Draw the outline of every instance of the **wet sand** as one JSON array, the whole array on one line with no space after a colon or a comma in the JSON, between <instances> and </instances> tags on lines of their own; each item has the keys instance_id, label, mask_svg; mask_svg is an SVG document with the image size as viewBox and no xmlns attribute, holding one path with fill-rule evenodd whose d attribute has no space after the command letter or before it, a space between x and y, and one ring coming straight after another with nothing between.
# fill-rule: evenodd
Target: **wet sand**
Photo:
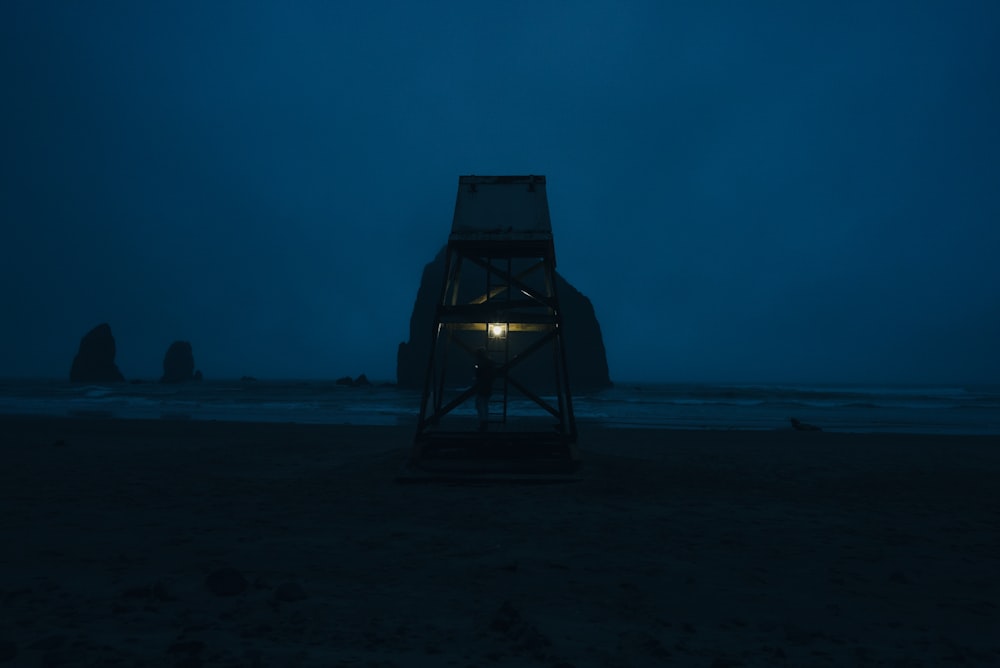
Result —
<instances>
[{"instance_id":1,"label":"wet sand","mask_svg":"<svg viewBox=\"0 0 1000 668\"><path fill-rule=\"evenodd\" d=\"M583 429L581 480L559 484L398 484L395 479L409 454L409 428L0 417L0 664L22 666L658 666L985 666L1000 663L1000 438L990 437L855 435L789 431L743 432Z\"/></svg>"}]
</instances>

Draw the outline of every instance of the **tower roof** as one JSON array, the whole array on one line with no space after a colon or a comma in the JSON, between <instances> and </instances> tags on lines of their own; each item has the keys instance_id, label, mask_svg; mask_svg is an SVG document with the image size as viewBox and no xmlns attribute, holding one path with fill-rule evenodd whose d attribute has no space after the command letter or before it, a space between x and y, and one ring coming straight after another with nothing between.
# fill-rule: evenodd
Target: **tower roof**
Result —
<instances>
[{"instance_id":1,"label":"tower roof","mask_svg":"<svg viewBox=\"0 0 1000 668\"><path fill-rule=\"evenodd\" d=\"M459 185L450 239L454 241L486 242L552 241L552 233L545 186L546 182L545 176L534 175L524 176L481 176L459 176Z\"/></svg>"}]
</instances>

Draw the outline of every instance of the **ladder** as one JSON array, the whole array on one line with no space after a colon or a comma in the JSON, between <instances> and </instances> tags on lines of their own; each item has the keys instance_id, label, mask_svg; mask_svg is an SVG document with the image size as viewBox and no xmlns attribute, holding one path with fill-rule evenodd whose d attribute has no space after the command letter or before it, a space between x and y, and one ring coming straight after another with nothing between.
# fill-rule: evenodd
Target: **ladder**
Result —
<instances>
[{"instance_id":1,"label":"ladder","mask_svg":"<svg viewBox=\"0 0 1000 668\"><path fill-rule=\"evenodd\" d=\"M486 340L485 349L494 369L505 368L509 360L509 323L487 323ZM503 373L500 378L494 379L493 391L488 402L488 424L505 424L507 420L509 388L507 373ZM509 284L512 266L510 257L501 258L499 269L503 269L504 283L496 283L493 271L486 271L486 303L500 307L511 299ZM503 327L499 335L491 330L491 324L497 324ZM494 258L487 258L488 266L494 267Z\"/></svg>"}]
</instances>

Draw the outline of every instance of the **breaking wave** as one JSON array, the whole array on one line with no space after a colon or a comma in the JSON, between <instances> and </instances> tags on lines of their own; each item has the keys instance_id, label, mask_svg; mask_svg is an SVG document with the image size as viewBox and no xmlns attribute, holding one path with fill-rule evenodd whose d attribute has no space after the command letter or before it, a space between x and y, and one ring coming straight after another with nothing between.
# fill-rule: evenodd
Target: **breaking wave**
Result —
<instances>
[{"instance_id":1,"label":"breaking wave","mask_svg":"<svg viewBox=\"0 0 1000 668\"><path fill-rule=\"evenodd\" d=\"M870 386L731 384L621 384L606 391L576 394L572 402L578 420L616 427L648 426L692 429L787 429L790 416L815 424L829 431L1000 434L1000 386ZM182 385L138 384L83 385L53 380L0 380L0 413L12 414L112 416L117 418L264 421L340 424L415 424L421 394L385 383L362 388L343 387L328 381L207 381ZM513 416L532 414L533 403L513 394L507 410ZM458 409L462 414L475 412L470 402Z\"/></svg>"}]
</instances>

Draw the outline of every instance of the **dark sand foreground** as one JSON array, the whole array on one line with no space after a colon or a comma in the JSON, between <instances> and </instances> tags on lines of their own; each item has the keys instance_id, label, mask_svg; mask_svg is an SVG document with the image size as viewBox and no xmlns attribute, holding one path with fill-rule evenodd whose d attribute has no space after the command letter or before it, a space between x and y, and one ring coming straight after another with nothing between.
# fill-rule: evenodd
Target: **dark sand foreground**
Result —
<instances>
[{"instance_id":1,"label":"dark sand foreground","mask_svg":"<svg viewBox=\"0 0 1000 668\"><path fill-rule=\"evenodd\" d=\"M398 484L394 480L408 453L411 430L391 428L0 417L0 664L23 666L706 666L1000 666L1000 438L852 435L794 432L696 432L590 429L582 433L583 480L547 485Z\"/></svg>"}]
</instances>

